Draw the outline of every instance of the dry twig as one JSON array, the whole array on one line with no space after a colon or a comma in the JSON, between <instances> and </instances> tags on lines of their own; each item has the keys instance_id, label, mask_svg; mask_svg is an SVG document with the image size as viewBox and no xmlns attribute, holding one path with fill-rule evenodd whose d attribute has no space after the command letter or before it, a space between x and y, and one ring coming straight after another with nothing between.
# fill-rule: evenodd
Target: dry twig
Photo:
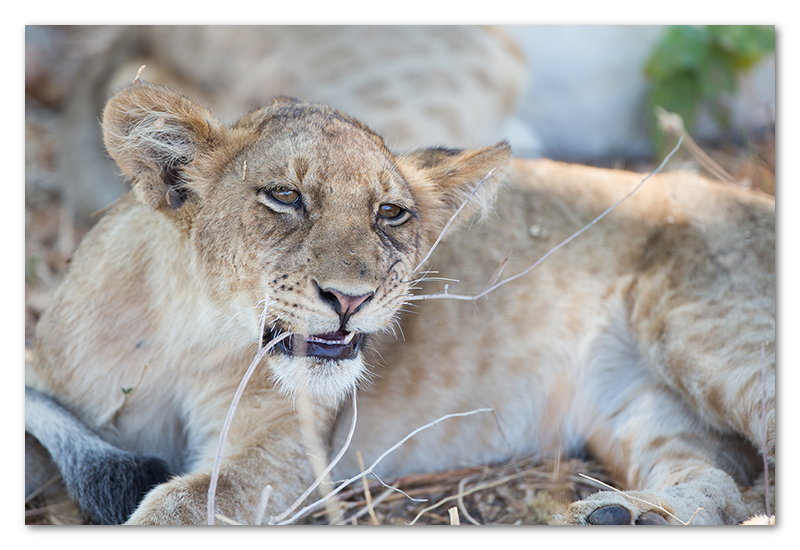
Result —
<instances>
[{"instance_id":1,"label":"dry twig","mask_svg":"<svg viewBox=\"0 0 800 550\"><path fill-rule=\"evenodd\" d=\"M458 513L458 509L455 507L453 507L448 510L451 525L460 525L460 524Z\"/></svg>"},{"instance_id":2,"label":"dry twig","mask_svg":"<svg viewBox=\"0 0 800 550\"><path fill-rule=\"evenodd\" d=\"M483 291L476 295L456 295L447 293L447 288L442 292L434 294L408 297L407 300L411 301L416 300L439 299L445 298L462 300L475 301L503 285L524 276L539 265L552 254L563 247L596 224L613 210L637 191L647 180L661 171L666 164L682 144L683 140L681 137L678 143L657 168L645 177L627 194L613 205L609 207L588 224L576 232L549 251L533 264L521 272L507 278L494 284L490 285ZM430 256L433 249L428 254L423 262ZM443 235L440 234L437 244Z\"/></svg>"},{"instance_id":3,"label":"dry twig","mask_svg":"<svg viewBox=\"0 0 800 550\"><path fill-rule=\"evenodd\" d=\"M261 525L268 505L269 499L273 490L272 486L267 484L262 492L258 509L255 520L255 525Z\"/></svg>"},{"instance_id":4,"label":"dry twig","mask_svg":"<svg viewBox=\"0 0 800 550\"><path fill-rule=\"evenodd\" d=\"M223 448L237 407L245 388L256 368L268 351L278 343L292 334L287 332L271 340L266 346L262 346L266 312L269 303L267 299L261 321L261 333L258 352L251 363L241 381L234 396L221 431L208 491L207 512L207 523L213 526L215 517L215 496L220 474Z\"/></svg>"},{"instance_id":5,"label":"dry twig","mask_svg":"<svg viewBox=\"0 0 800 550\"><path fill-rule=\"evenodd\" d=\"M419 512L413 520L408 525L413 525L424 514L439 507L440 506L445 503L453 500L457 500L475 492L483 490L507 483L512 480L535 473L529 470L528 470L517 473L512 474L496 480L482 484L474 486L465 491L459 491L459 493L455 495L451 495L430 506L425 508Z\"/></svg>"},{"instance_id":6,"label":"dry twig","mask_svg":"<svg viewBox=\"0 0 800 550\"><path fill-rule=\"evenodd\" d=\"M481 525L478 521L473 518L469 513L464 502L465 484L472 478L465 477L459 482L458 489L458 497L457 501L458 507L470 523L477 525Z\"/></svg>"},{"instance_id":7,"label":"dry twig","mask_svg":"<svg viewBox=\"0 0 800 550\"><path fill-rule=\"evenodd\" d=\"M703 150L693 139L685 129L684 123L682 117L675 113L671 113L659 106L656 106L656 114L659 124L664 132L686 140L686 146L689 151L707 171L719 180L725 183L737 185L737 181L707 154Z\"/></svg>"},{"instance_id":8,"label":"dry twig","mask_svg":"<svg viewBox=\"0 0 800 550\"><path fill-rule=\"evenodd\" d=\"M379 525L380 523L378 520L373 507L371 495L367 481L365 476L361 479L363 487L366 503L370 518L373 525ZM364 471L364 465L363 458L361 452L357 450L356 453L360 469L363 474Z\"/></svg>"},{"instance_id":9,"label":"dry twig","mask_svg":"<svg viewBox=\"0 0 800 550\"><path fill-rule=\"evenodd\" d=\"M470 416L477 413L494 411L491 409L484 408L462 413L456 413L445 415L434 421L418 428L414 430L397 443L385 451L363 472L349 479L344 481L327 495L321 499L306 506L290 518L279 522L275 520L275 524L282 525L293 523L309 511L315 508L329 498L337 494L351 484L374 472L374 468L385 458L400 447L411 438L417 434L440 423L445 420L452 418Z\"/></svg>"},{"instance_id":10,"label":"dry twig","mask_svg":"<svg viewBox=\"0 0 800 550\"><path fill-rule=\"evenodd\" d=\"M25 504L28 504L43 493L47 489L56 483L63 479L60 473L53 477L48 480L28 495L25 499Z\"/></svg>"},{"instance_id":11,"label":"dry twig","mask_svg":"<svg viewBox=\"0 0 800 550\"><path fill-rule=\"evenodd\" d=\"M353 391L353 417L349 431L345 442L339 452L312 484L292 505L279 515L270 519L270 524L281 522L299 506L320 484L338 463L346 452L352 440L357 420L357 408L356 389L354 386ZM321 501L325 502L334 495L334 491L325 495Z\"/></svg>"}]
</instances>

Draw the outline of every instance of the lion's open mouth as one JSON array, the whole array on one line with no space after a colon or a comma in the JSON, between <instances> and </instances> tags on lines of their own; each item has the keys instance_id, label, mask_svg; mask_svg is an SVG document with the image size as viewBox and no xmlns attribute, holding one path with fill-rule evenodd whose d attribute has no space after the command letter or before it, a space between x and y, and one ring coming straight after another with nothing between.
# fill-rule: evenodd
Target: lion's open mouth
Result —
<instances>
[{"instance_id":1,"label":"lion's open mouth","mask_svg":"<svg viewBox=\"0 0 800 550\"><path fill-rule=\"evenodd\" d=\"M293 334L277 343L276 349L284 354L297 357L312 357L333 360L355 359L359 352L363 334L339 330L335 332L305 336ZM277 334L270 334L274 338Z\"/></svg>"}]
</instances>

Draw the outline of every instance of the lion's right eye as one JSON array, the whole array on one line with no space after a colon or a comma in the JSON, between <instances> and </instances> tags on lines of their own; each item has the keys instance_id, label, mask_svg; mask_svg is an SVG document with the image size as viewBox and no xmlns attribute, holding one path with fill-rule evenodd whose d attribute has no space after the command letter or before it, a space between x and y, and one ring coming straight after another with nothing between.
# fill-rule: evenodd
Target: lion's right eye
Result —
<instances>
[{"instance_id":1,"label":"lion's right eye","mask_svg":"<svg viewBox=\"0 0 800 550\"><path fill-rule=\"evenodd\" d=\"M275 189L267 191L267 194L275 200L280 203L288 205L293 205L297 204L300 198L300 194L297 191L289 189Z\"/></svg>"}]
</instances>

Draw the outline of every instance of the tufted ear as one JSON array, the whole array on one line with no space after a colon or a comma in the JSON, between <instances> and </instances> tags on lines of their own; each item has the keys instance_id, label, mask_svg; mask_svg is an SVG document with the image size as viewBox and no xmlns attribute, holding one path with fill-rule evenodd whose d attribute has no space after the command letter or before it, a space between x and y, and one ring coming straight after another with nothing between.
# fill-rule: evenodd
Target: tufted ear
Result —
<instances>
[{"instance_id":1,"label":"tufted ear","mask_svg":"<svg viewBox=\"0 0 800 550\"><path fill-rule=\"evenodd\" d=\"M224 132L224 126L207 108L177 92L145 82L139 81L122 90L110 99L103 113L103 128L105 144L110 154L125 175L131 179L136 198L152 208L179 208L189 197L187 170L189 166L210 151L212 144L217 143Z\"/></svg>"},{"instance_id":2,"label":"tufted ear","mask_svg":"<svg viewBox=\"0 0 800 550\"><path fill-rule=\"evenodd\" d=\"M512 158L510 145L504 141L484 148L471 150L458 150L438 148L413 152L398 160L398 166L409 182L420 211L420 217L429 239L435 239L456 210L463 204L479 184L480 186L459 215L458 221L467 220L473 216L488 212L493 205L500 183L505 180L510 168Z\"/></svg>"}]
</instances>

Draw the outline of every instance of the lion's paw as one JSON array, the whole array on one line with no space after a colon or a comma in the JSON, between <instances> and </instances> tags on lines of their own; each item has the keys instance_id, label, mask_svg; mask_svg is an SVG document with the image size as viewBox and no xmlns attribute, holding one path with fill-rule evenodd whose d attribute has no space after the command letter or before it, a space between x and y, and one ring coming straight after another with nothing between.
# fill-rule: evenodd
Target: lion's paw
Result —
<instances>
[{"instance_id":1,"label":"lion's paw","mask_svg":"<svg viewBox=\"0 0 800 550\"><path fill-rule=\"evenodd\" d=\"M564 514L555 515L551 523L564 525L573 524L596 525L667 525L677 521L670 517L670 513L659 502L659 496L651 493L637 492L611 492L603 491L594 494L583 500L572 503Z\"/></svg>"},{"instance_id":2,"label":"lion's paw","mask_svg":"<svg viewBox=\"0 0 800 550\"><path fill-rule=\"evenodd\" d=\"M148 493L126 523L130 525L193 525L206 523L206 507L209 476L204 474L192 474L182 477L174 478L168 482L158 486Z\"/></svg>"}]
</instances>

